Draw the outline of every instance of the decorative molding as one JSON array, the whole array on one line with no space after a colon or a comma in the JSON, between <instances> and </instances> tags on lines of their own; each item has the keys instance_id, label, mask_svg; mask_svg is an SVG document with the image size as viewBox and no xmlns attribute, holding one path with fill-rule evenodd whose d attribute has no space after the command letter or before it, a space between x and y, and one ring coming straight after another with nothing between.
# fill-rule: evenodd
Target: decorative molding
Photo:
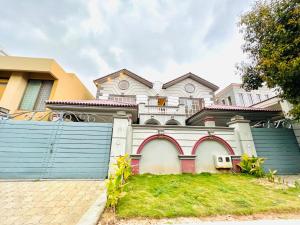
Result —
<instances>
[{"instance_id":1,"label":"decorative molding","mask_svg":"<svg viewBox=\"0 0 300 225\"><path fill-rule=\"evenodd\" d=\"M178 155L178 158L181 160L195 160L196 156L197 155Z\"/></svg>"},{"instance_id":2,"label":"decorative molding","mask_svg":"<svg viewBox=\"0 0 300 225\"><path fill-rule=\"evenodd\" d=\"M155 134L157 135L153 135L147 138L142 142L137 151L137 154L141 154L141 153L144 148L146 144L154 140L159 139L164 139L169 141L174 144L177 150L179 155L184 155L184 153L181 147L177 141L173 138L167 135L163 134Z\"/></svg>"},{"instance_id":3,"label":"decorative molding","mask_svg":"<svg viewBox=\"0 0 300 225\"><path fill-rule=\"evenodd\" d=\"M197 141L193 147L192 151L192 155L195 155L197 150L197 149L202 142L210 140L213 141L215 141L223 145L227 151L230 155L235 155L234 151L230 145L223 139L219 137L214 135L209 135L211 136L205 136L201 138Z\"/></svg>"},{"instance_id":4,"label":"decorative molding","mask_svg":"<svg viewBox=\"0 0 300 225\"><path fill-rule=\"evenodd\" d=\"M132 159L140 159L142 155L140 154L131 154L130 157Z\"/></svg>"}]
</instances>

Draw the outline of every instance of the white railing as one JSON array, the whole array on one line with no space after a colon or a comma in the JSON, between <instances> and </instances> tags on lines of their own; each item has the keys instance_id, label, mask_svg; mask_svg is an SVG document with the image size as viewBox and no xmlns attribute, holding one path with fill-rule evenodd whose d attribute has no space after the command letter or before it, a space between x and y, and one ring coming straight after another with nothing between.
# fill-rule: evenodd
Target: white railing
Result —
<instances>
[{"instance_id":1,"label":"white railing","mask_svg":"<svg viewBox=\"0 0 300 225\"><path fill-rule=\"evenodd\" d=\"M142 114L157 114L174 115L181 115L185 114L185 109L184 105L174 106L160 106L146 105L142 103L143 104L139 104L139 113Z\"/></svg>"}]
</instances>

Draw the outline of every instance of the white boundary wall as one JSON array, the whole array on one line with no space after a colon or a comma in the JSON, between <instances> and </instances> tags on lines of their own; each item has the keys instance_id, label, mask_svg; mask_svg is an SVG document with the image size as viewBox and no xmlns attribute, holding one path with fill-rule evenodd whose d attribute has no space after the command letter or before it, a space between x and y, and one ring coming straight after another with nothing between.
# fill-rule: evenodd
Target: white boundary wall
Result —
<instances>
[{"instance_id":1,"label":"white boundary wall","mask_svg":"<svg viewBox=\"0 0 300 225\"><path fill-rule=\"evenodd\" d=\"M133 125L132 146L132 150L131 154L137 154L137 150L144 140L153 135L160 134L168 135L173 138L178 142L182 149L185 155L191 155L193 147L199 139L210 134L217 136L225 140L233 149L236 155L240 155L241 154L237 148L237 144L235 138L234 129L227 127L210 127L212 128L207 127L175 126L153 126Z\"/></svg>"}]
</instances>

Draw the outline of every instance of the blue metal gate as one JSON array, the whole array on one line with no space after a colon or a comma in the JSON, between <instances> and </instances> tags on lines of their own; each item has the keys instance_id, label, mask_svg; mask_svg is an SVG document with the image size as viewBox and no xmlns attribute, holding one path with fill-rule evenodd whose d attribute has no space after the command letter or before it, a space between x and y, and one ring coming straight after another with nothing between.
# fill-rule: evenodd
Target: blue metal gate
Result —
<instances>
[{"instance_id":1,"label":"blue metal gate","mask_svg":"<svg viewBox=\"0 0 300 225\"><path fill-rule=\"evenodd\" d=\"M268 169L277 170L279 174L296 174L300 173L300 151L293 129L281 128L251 128L257 154L260 157L266 158L265 165L265 169L268 170Z\"/></svg>"},{"instance_id":2,"label":"blue metal gate","mask_svg":"<svg viewBox=\"0 0 300 225\"><path fill-rule=\"evenodd\" d=\"M2 120L0 123L0 178L3 179L103 179L107 176L109 161L112 132L112 123L96 123L66 122L26 121Z\"/></svg>"}]
</instances>

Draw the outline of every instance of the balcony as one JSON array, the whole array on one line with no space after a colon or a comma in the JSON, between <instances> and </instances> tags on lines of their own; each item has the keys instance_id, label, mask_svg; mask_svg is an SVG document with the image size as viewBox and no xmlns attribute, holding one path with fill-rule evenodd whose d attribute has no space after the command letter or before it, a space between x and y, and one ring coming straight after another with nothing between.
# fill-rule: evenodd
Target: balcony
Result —
<instances>
[{"instance_id":1,"label":"balcony","mask_svg":"<svg viewBox=\"0 0 300 225\"><path fill-rule=\"evenodd\" d=\"M159 115L186 115L185 107L183 104L178 106L163 106L147 105L143 104L145 103L140 103L139 106L139 114Z\"/></svg>"}]
</instances>

